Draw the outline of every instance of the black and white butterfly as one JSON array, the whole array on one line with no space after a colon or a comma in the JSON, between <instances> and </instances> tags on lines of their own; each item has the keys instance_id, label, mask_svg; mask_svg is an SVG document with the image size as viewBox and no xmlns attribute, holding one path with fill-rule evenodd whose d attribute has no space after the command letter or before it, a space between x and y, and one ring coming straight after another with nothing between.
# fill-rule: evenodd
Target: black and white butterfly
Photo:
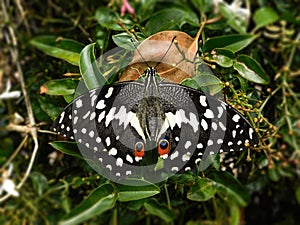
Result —
<instances>
[{"instance_id":1,"label":"black and white butterfly","mask_svg":"<svg viewBox=\"0 0 300 225\"><path fill-rule=\"evenodd\" d=\"M111 179L122 178L135 175L144 177L148 175L156 177L164 173L168 174L193 169L200 166L204 159L219 152L243 151L251 146L255 147L258 143L258 136L247 120L236 110L222 101L200 91L182 85L161 81L155 68L149 67L145 72L143 82L134 81L111 84L90 91L78 97L62 111L53 124L53 130L69 139L75 140L79 144L82 154L91 161L96 168ZM156 166L162 162L162 166Z\"/></svg>"}]
</instances>

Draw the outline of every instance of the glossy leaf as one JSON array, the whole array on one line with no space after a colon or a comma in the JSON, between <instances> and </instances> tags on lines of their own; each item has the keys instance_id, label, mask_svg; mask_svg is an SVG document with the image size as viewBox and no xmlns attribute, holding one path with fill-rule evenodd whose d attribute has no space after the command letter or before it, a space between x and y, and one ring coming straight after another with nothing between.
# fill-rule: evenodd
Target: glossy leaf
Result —
<instances>
[{"instance_id":1,"label":"glossy leaf","mask_svg":"<svg viewBox=\"0 0 300 225\"><path fill-rule=\"evenodd\" d=\"M97 9L95 16L98 23L102 26L106 28L114 30L123 31L124 29L118 24L118 20L119 21L129 29L132 27L133 27L134 23L130 20L125 18L121 18L118 13L117 13L111 9L106 7L101 7Z\"/></svg>"},{"instance_id":2,"label":"glossy leaf","mask_svg":"<svg viewBox=\"0 0 300 225\"><path fill-rule=\"evenodd\" d=\"M118 188L118 194L119 198L118 200L122 202L133 201L138 200L156 195L156 194L160 193L160 188L157 186L153 184L147 182L146 184L145 181L143 186L136 186L120 185L116 188Z\"/></svg>"},{"instance_id":3,"label":"glossy leaf","mask_svg":"<svg viewBox=\"0 0 300 225\"><path fill-rule=\"evenodd\" d=\"M225 68L229 68L232 67L233 63L233 58L235 58L235 54L231 51L227 49L215 49L215 54L213 54L213 58L217 64Z\"/></svg>"},{"instance_id":4,"label":"glossy leaf","mask_svg":"<svg viewBox=\"0 0 300 225\"><path fill-rule=\"evenodd\" d=\"M131 41L132 37L131 37L126 33L122 33L114 35L113 34L112 38L115 44L120 47L128 50L133 51L135 50L135 46L134 45Z\"/></svg>"},{"instance_id":5,"label":"glossy leaf","mask_svg":"<svg viewBox=\"0 0 300 225\"><path fill-rule=\"evenodd\" d=\"M140 23L146 20L152 15L154 10L155 10L155 5L157 1L158 0L140 0L136 2L136 9L135 7L136 14L138 18Z\"/></svg>"},{"instance_id":6,"label":"glossy leaf","mask_svg":"<svg viewBox=\"0 0 300 225\"><path fill-rule=\"evenodd\" d=\"M231 6L233 5L228 5L227 3L221 2L220 1L219 6L220 11L227 21L227 25L231 27L235 30L240 33L245 33L247 28L247 22L242 15L238 14L241 12L241 8L233 7Z\"/></svg>"},{"instance_id":7,"label":"glossy leaf","mask_svg":"<svg viewBox=\"0 0 300 225\"><path fill-rule=\"evenodd\" d=\"M74 65L79 65L79 55L81 51L84 47L84 45L78 42L73 40L60 37L52 36L40 36L34 38L30 40L30 44L49 55L66 61Z\"/></svg>"},{"instance_id":8,"label":"glossy leaf","mask_svg":"<svg viewBox=\"0 0 300 225\"><path fill-rule=\"evenodd\" d=\"M62 79L47 81L49 82L44 83L42 87L40 88L41 92L49 95L70 95L75 93L76 86L76 82L73 79L69 78L65 78L67 79Z\"/></svg>"},{"instance_id":9,"label":"glossy leaf","mask_svg":"<svg viewBox=\"0 0 300 225\"><path fill-rule=\"evenodd\" d=\"M212 181L206 178L200 178L197 183L188 191L187 196L188 199L194 201L200 201L198 202L206 201L210 199L215 195L216 191L216 189Z\"/></svg>"},{"instance_id":10,"label":"glossy leaf","mask_svg":"<svg viewBox=\"0 0 300 225\"><path fill-rule=\"evenodd\" d=\"M263 84L267 84L270 82L269 79L269 78L259 63L250 57L246 55L240 55L239 57L238 55L237 61L235 61L233 65L234 69L238 71L241 76L250 81L257 83Z\"/></svg>"},{"instance_id":11,"label":"glossy leaf","mask_svg":"<svg viewBox=\"0 0 300 225\"><path fill-rule=\"evenodd\" d=\"M247 205L250 200L250 197L248 192L246 189L234 176L227 172L221 171L217 171L219 172L214 172L207 175L208 178L212 180L215 184L218 193L222 195L226 200L233 204L237 204L244 207Z\"/></svg>"},{"instance_id":12,"label":"glossy leaf","mask_svg":"<svg viewBox=\"0 0 300 225\"><path fill-rule=\"evenodd\" d=\"M38 172L34 171L35 172L31 172L30 175L31 180L36 193L40 196L48 189L48 182L46 177L42 174Z\"/></svg>"},{"instance_id":13,"label":"glossy leaf","mask_svg":"<svg viewBox=\"0 0 300 225\"><path fill-rule=\"evenodd\" d=\"M51 99L51 97L47 95L43 96L42 95L36 100L38 101L38 105L33 104L34 111L36 116L38 117L42 117L49 116L53 121L57 116L63 109L62 105L61 107L59 106L61 102L60 103L59 99Z\"/></svg>"},{"instance_id":14,"label":"glossy leaf","mask_svg":"<svg viewBox=\"0 0 300 225\"><path fill-rule=\"evenodd\" d=\"M256 25L256 28L260 28L273 23L277 21L279 18L278 14L271 8L269 7L262 7L255 11L254 16L253 14L253 19Z\"/></svg>"},{"instance_id":15,"label":"glossy leaf","mask_svg":"<svg viewBox=\"0 0 300 225\"><path fill-rule=\"evenodd\" d=\"M149 35L159 32L159 31L168 30L174 29L182 26L183 24L188 23L199 27L199 23L198 16L191 11L189 12L176 8L171 8L167 9L159 10L158 12L151 16L145 26L145 32Z\"/></svg>"},{"instance_id":16,"label":"glossy leaf","mask_svg":"<svg viewBox=\"0 0 300 225\"><path fill-rule=\"evenodd\" d=\"M234 53L239 51L248 46L256 37L255 35L246 34L242 35L238 35L234 34L233 35L229 35L219 36L207 39L204 44L204 52L209 52L217 48L223 48L231 51Z\"/></svg>"},{"instance_id":17,"label":"glossy leaf","mask_svg":"<svg viewBox=\"0 0 300 225\"><path fill-rule=\"evenodd\" d=\"M74 156L82 159L82 155L80 153L76 143L74 142L56 141L49 143L53 148L64 153L68 155Z\"/></svg>"},{"instance_id":18,"label":"glossy leaf","mask_svg":"<svg viewBox=\"0 0 300 225\"><path fill-rule=\"evenodd\" d=\"M203 74L199 75L196 75L194 78L194 79L199 85L202 91L207 93L214 94L218 93L222 90L223 86L223 84L221 80L217 77L213 75L209 74Z\"/></svg>"},{"instance_id":19,"label":"glossy leaf","mask_svg":"<svg viewBox=\"0 0 300 225\"><path fill-rule=\"evenodd\" d=\"M144 206L149 214L156 216L157 216L162 219L166 222L170 222L174 219L174 215L172 211L170 211L167 207L162 205L159 203L154 199L148 199L144 204Z\"/></svg>"},{"instance_id":20,"label":"glossy leaf","mask_svg":"<svg viewBox=\"0 0 300 225\"><path fill-rule=\"evenodd\" d=\"M95 43L88 45L84 48L80 54L80 71L86 85L89 90L103 86L106 82L106 80L101 73L98 67L94 52Z\"/></svg>"},{"instance_id":21,"label":"glossy leaf","mask_svg":"<svg viewBox=\"0 0 300 225\"><path fill-rule=\"evenodd\" d=\"M99 187L93 190L81 203L81 204L76 207L68 214L67 214L65 218L59 222L59 225L72 225L79 224L106 211L113 208L115 205L117 199L117 195L114 193L114 189L112 185L108 184L104 184Z\"/></svg>"}]
</instances>

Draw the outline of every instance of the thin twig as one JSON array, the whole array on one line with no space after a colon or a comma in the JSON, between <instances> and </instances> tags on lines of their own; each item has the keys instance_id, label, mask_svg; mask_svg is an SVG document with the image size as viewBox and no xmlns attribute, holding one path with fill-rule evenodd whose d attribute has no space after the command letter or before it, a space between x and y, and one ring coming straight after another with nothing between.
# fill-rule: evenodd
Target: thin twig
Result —
<instances>
[{"instance_id":1,"label":"thin twig","mask_svg":"<svg viewBox=\"0 0 300 225\"><path fill-rule=\"evenodd\" d=\"M27 168L23 177L19 183L15 188L20 189L27 179L29 175L33 165L38 149L39 145L38 141L37 130L36 124L31 105L30 99L27 92L24 80L23 72L20 63L18 59L18 51L16 37L15 33L11 25L7 26L9 34L5 34L7 44L10 46L10 53L12 60L12 61L16 66L19 77L19 80L23 94L27 111L29 124L28 123L29 131L28 133L31 135L34 143L34 148ZM9 198L11 194L7 194L0 199L0 203L1 202ZM6 7L4 3L2 1L2 7L4 11L6 11ZM23 140L19 146L23 146L24 138ZM10 158L14 158L14 154ZM8 21L10 21L9 19L8 17Z\"/></svg>"}]
</instances>

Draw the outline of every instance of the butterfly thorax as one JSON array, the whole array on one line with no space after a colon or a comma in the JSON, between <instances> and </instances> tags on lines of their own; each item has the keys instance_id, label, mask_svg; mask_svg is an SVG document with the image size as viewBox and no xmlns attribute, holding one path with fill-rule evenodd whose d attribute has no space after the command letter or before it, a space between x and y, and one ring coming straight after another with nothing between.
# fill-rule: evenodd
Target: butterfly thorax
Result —
<instances>
[{"instance_id":1,"label":"butterfly thorax","mask_svg":"<svg viewBox=\"0 0 300 225\"><path fill-rule=\"evenodd\" d=\"M145 72L145 85L143 98L138 102L137 107L137 111L136 113L141 125L143 131L148 140L153 141L157 141L157 136L162 126L165 119L165 115L164 113L165 107L160 97L159 92L158 85L157 72L155 68L149 67Z\"/></svg>"}]
</instances>

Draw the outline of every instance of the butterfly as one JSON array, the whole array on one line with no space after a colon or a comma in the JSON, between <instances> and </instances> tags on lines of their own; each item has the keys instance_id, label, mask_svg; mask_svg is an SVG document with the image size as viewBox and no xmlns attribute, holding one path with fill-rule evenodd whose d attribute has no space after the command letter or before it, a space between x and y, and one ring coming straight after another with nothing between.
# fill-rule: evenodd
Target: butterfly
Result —
<instances>
[{"instance_id":1,"label":"butterfly","mask_svg":"<svg viewBox=\"0 0 300 225\"><path fill-rule=\"evenodd\" d=\"M154 67L148 67L141 81L131 81L112 84L91 90L73 100L59 115L53 124L53 130L71 140L76 140L82 153L97 171L110 179L122 179L132 176L146 177L156 179L164 174L171 174L194 169L200 166L208 156L224 152L243 151L250 147L256 147L259 140L256 132L249 122L234 108L222 101L206 93L178 84L162 81Z\"/></svg>"}]
</instances>

